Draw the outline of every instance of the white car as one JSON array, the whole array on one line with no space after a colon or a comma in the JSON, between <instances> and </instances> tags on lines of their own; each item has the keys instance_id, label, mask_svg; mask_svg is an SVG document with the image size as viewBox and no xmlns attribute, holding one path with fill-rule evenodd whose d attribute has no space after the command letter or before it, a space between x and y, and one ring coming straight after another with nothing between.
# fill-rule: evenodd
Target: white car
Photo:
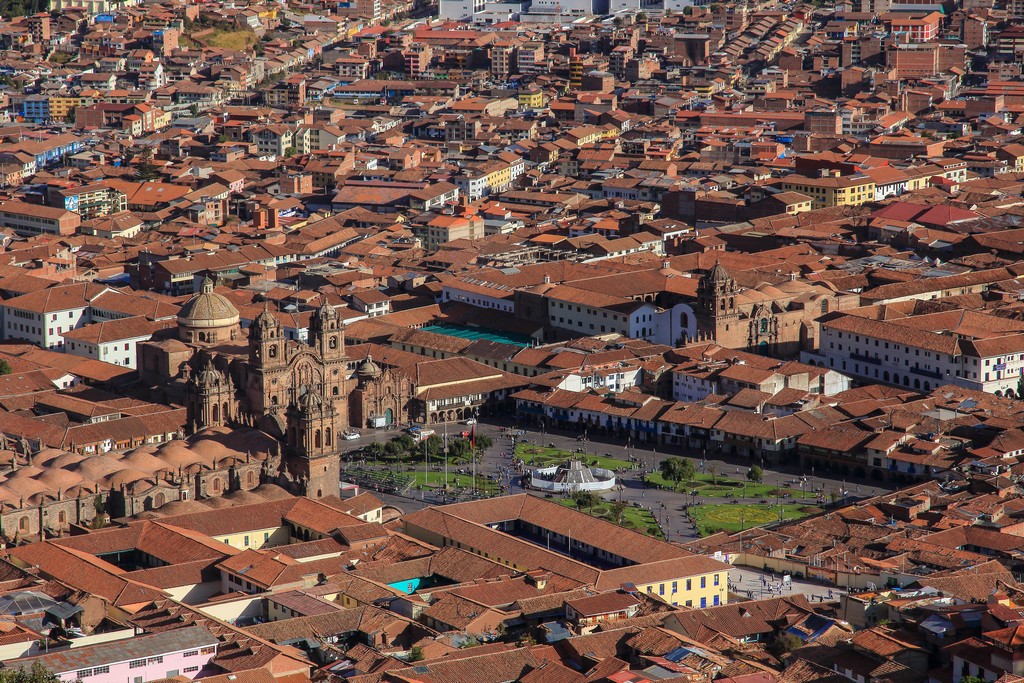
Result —
<instances>
[{"instance_id":1,"label":"white car","mask_svg":"<svg viewBox=\"0 0 1024 683\"><path fill-rule=\"evenodd\" d=\"M362 436L357 432L347 432L342 435L345 440L355 440L360 438Z\"/></svg>"},{"instance_id":2,"label":"white car","mask_svg":"<svg viewBox=\"0 0 1024 683\"><path fill-rule=\"evenodd\" d=\"M466 420L465 419L464 424L469 425L471 426L476 424L477 420L474 418L470 418Z\"/></svg>"}]
</instances>

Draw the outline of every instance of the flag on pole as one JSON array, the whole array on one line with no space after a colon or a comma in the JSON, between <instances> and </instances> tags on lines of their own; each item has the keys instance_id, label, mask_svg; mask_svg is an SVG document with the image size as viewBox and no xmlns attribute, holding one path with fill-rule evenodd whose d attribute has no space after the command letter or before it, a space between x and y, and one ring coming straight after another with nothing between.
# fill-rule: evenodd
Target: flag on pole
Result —
<instances>
[{"instance_id":1,"label":"flag on pole","mask_svg":"<svg viewBox=\"0 0 1024 683\"><path fill-rule=\"evenodd\" d=\"M471 428L470 437L471 448L474 452L475 450L475 426L474 424Z\"/></svg>"}]
</instances>

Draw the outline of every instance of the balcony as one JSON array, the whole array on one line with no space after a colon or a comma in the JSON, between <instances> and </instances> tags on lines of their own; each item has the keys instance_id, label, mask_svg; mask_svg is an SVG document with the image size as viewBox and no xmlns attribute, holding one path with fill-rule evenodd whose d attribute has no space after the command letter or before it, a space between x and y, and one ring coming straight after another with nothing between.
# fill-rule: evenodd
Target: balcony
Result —
<instances>
[{"instance_id":1,"label":"balcony","mask_svg":"<svg viewBox=\"0 0 1024 683\"><path fill-rule=\"evenodd\" d=\"M855 353L851 353L850 358L855 361L858 361L880 366L883 365L882 359L874 358Z\"/></svg>"}]
</instances>

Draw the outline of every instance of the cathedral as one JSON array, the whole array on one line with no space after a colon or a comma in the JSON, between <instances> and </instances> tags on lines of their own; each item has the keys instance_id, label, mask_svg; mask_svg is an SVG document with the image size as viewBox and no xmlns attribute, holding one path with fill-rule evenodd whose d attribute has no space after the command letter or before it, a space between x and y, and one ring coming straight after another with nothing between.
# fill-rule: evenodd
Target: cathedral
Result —
<instances>
[{"instance_id":1,"label":"cathedral","mask_svg":"<svg viewBox=\"0 0 1024 683\"><path fill-rule=\"evenodd\" d=\"M286 339L281 324L267 308L252 321L247 336L241 331L239 312L227 298L215 292L213 281L206 279L200 291L183 306L178 316L175 338L155 339L140 346L140 371L154 386L162 387L171 400L180 399L187 408L188 430L193 433L208 427L252 426L277 438L284 445L277 482L312 498L338 494L341 442L352 415L361 421L366 410L362 409L363 396L381 405L381 395L393 400L385 409L392 415L403 415L412 389L379 368L369 357L358 364L347 356L343 326L332 306L323 303L311 316L307 342Z\"/></svg>"}]
</instances>

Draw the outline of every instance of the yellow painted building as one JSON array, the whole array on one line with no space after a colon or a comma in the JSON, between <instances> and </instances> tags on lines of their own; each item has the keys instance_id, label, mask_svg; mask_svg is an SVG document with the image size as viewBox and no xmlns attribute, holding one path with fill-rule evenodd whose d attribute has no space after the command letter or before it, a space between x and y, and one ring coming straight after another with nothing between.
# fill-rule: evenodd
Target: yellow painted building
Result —
<instances>
[{"instance_id":1,"label":"yellow painted building","mask_svg":"<svg viewBox=\"0 0 1024 683\"><path fill-rule=\"evenodd\" d=\"M819 178L813 178L802 176L791 176L784 179L782 184L783 190L797 192L811 197L814 209L841 206L858 206L874 200L876 186L874 182L867 178L860 176L851 176L845 177L833 175Z\"/></svg>"},{"instance_id":2,"label":"yellow painted building","mask_svg":"<svg viewBox=\"0 0 1024 683\"><path fill-rule=\"evenodd\" d=\"M521 91L518 95L519 108L530 109L537 109L544 106L544 96L543 92L538 90L539 91Z\"/></svg>"},{"instance_id":3,"label":"yellow painted building","mask_svg":"<svg viewBox=\"0 0 1024 683\"><path fill-rule=\"evenodd\" d=\"M485 184L493 191L508 185L512 180L512 169L511 165L502 163L496 168L487 173L485 177Z\"/></svg>"},{"instance_id":4,"label":"yellow painted building","mask_svg":"<svg viewBox=\"0 0 1024 683\"><path fill-rule=\"evenodd\" d=\"M578 148L598 141L605 137L607 130L594 126L578 126L567 131L567 135L574 141Z\"/></svg>"},{"instance_id":5,"label":"yellow painted building","mask_svg":"<svg viewBox=\"0 0 1024 683\"><path fill-rule=\"evenodd\" d=\"M52 96L49 102L51 117L56 120L67 120L70 112L80 106L86 106L93 103L90 98L85 98L74 96Z\"/></svg>"},{"instance_id":6,"label":"yellow painted building","mask_svg":"<svg viewBox=\"0 0 1024 683\"><path fill-rule=\"evenodd\" d=\"M671 605L698 608L705 608L728 603L728 569L723 566L723 570L682 577L676 577L644 584L636 584L639 591L658 597Z\"/></svg>"}]
</instances>

